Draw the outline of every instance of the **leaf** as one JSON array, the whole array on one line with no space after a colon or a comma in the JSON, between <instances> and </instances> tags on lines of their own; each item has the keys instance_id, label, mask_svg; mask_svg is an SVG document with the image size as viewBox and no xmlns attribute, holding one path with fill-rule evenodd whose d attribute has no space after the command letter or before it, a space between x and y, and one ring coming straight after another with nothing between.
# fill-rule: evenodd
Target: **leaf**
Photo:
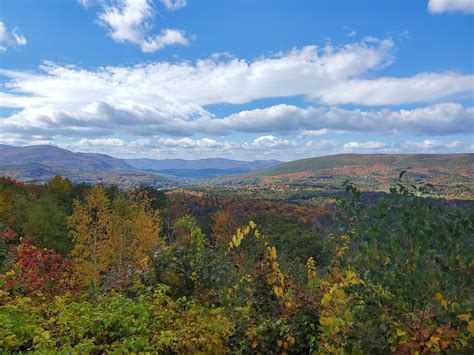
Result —
<instances>
[{"instance_id":1,"label":"leaf","mask_svg":"<svg viewBox=\"0 0 474 355\"><path fill-rule=\"evenodd\" d=\"M340 299L342 300L345 299L345 294L344 290L340 289L337 289L335 292L336 296Z\"/></svg>"},{"instance_id":2,"label":"leaf","mask_svg":"<svg viewBox=\"0 0 474 355\"><path fill-rule=\"evenodd\" d=\"M457 315L457 318L460 320L465 321L469 321L471 318L471 314L469 313L463 313L465 314L461 314Z\"/></svg>"},{"instance_id":3,"label":"leaf","mask_svg":"<svg viewBox=\"0 0 474 355\"><path fill-rule=\"evenodd\" d=\"M278 286L274 286L273 290L274 294L278 297L282 297L283 295L283 290Z\"/></svg>"},{"instance_id":4,"label":"leaf","mask_svg":"<svg viewBox=\"0 0 474 355\"><path fill-rule=\"evenodd\" d=\"M397 336L401 337L407 334L406 331L405 331L402 329L399 328L396 330Z\"/></svg>"},{"instance_id":5,"label":"leaf","mask_svg":"<svg viewBox=\"0 0 474 355\"><path fill-rule=\"evenodd\" d=\"M271 249L270 255L272 259L276 259L277 255L277 252L275 247L273 246Z\"/></svg>"}]
</instances>

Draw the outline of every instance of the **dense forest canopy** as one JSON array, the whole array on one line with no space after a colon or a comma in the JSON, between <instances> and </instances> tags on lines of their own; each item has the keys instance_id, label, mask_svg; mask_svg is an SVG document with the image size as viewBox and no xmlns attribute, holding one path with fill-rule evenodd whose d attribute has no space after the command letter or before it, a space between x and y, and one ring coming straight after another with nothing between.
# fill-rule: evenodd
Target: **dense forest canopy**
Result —
<instances>
[{"instance_id":1,"label":"dense forest canopy","mask_svg":"<svg viewBox=\"0 0 474 355\"><path fill-rule=\"evenodd\" d=\"M473 294L474 210L423 197L433 186L409 184L404 172L386 195L365 195L351 182L345 182L346 194L323 204L294 203L188 190L159 191L151 187L141 187L131 190L72 183L59 175L44 185L26 184L7 178L0 179L0 350L5 351L127 352L132 351L229 353L431 353L435 352L470 353L474 346Z\"/></svg>"}]
</instances>

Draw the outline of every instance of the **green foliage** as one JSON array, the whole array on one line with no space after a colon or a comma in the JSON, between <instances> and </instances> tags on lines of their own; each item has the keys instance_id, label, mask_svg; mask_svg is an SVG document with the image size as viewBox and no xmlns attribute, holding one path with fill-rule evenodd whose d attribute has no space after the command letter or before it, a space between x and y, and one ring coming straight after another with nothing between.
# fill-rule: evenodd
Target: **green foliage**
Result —
<instances>
[{"instance_id":1,"label":"green foliage","mask_svg":"<svg viewBox=\"0 0 474 355\"><path fill-rule=\"evenodd\" d=\"M85 188L58 177L45 186L24 184L0 178L0 352L83 353L112 353L145 352L162 353L329 354L396 353L400 354L471 353L474 346L473 292L474 240L474 214L470 203L460 204L465 208L455 208L456 203L430 198L434 186L412 182L407 171L402 171L387 194L371 195L363 192L351 181L343 183L347 194L331 212L331 233L316 219L307 218L310 210L325 218L328 211L318 204L297 204L280 206L270 199L253 207L249 199L221 202L217 197L196 191L171 198L161 191L143 187L130 191L99 187ZM64 224L67 219L75 248L69 253ZM252 212L257 217L234 231ZM96 283L91 290L83 288L87 283ZM265 205L265 212L254 212Z\"/></svg>"},{"instance_id":2,"label":"green foliage","mask_svg":"<svg viewBox=\"0 0 474 355\"><path fill-rule=\"evenodd\" d=\"M4 325L0 331L0 351L25 351L38 350L49 352L87 353L134 352L187 353L191 352L218 353L224 351L224 341L234 330L220 308L203 307L185 299L174 300L167 295L167 287L161 286L154 291L144 289L134 301L119 292L100 297L93 301L85 300L75 300L69 296L59 296L44 305L32 305L29 299L15 298L7 305L0 307L0 319Z\"/></svg>"},{"instance_id":3,"label":"green foliage","mask_svg":"<svg viewBox=\"0 0 474 355\"><path fill-rule=\"evenodd\" d=\"M184 215L176 221L174 228L175 232L173 240L165 245L161 245L155 252L153 260L157 279L160 281L174 286L176 295L183 295L188 296L204 290L202 289L209 285L209 276L210 260L207 255L209 251L206 247L206 242L205 237L197 223L195 218L188 215Z\"/></svg>"},{"instance_id":4,"label":"green foliage","mask_svg":"<svg viewBox=\"0 0 474 355\"><path fill-rule=\"evenodd\" d=\"M70 252L72 245L71 240L67 236L67 228L65 220L66 215L54 196L47 194L34 204L30 205L27 209L26 221L23 225L23 232L33 244L41 248L48 248L65 253Z\"/></svg>"}]
</instances>

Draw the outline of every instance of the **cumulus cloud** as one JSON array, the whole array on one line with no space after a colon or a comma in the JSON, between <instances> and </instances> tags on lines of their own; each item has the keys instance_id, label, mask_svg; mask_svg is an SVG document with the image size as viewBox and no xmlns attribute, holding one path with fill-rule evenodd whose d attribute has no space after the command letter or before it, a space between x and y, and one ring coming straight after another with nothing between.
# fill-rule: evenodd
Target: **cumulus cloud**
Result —
<instances>
[{"instance_id":1,"label":"cumulus cloud","mask_svg":"<svg viewBox=\"0 0 474 355\"><path fill-rule=\"evenodd\" d=\"M470 14L474 13L474 1L470 0L429 0L428 7L429 12L436 14L448 12L462 12Z\"/></svg>"},{"instance_id":2,"label":"cumulus cloud","mask_svg":"<svg viewBox=\"0 0 474 355\"><path fill-rule=\"evenodd\" d=\"M343 147L344 150L351 150L349 151L362 149L365 150L378 150L386 147L388 145L384 144L386 143L373 141L363 142L356 142L352 141L344 144Z\"/></svg>"},{"instance_id":3,"label":"cumulus cloud","mask_svg":"<svg viewBox=\"0 0 474 355\"><path fill-rule=\"evenodd\" d=\"M166 8L171 11L174 11L183 8L187 5L187 1L185 0L161 0L161 1Z\"/></svg>"},{"instance_id":4,"label":"cumulus cloud","mask_svg":"<svg viewBox=\"0 0 474 355\"><path fill-rule=\"evenodd\" d=\"M8 47L12 47L25 46L27 42L26 38L22 35L18 33L16 28L14 28L10 31L8 31L7 27L4 22L0 21L0 53L8 50Z\"/></svg>"},{"instance_id":5,"label":"cumulus cloud","mask_svg":"<svg viewBox=\"0 0 474 355\"><path fill-rule=\"evenodd\" d=\"M413 142L411 141L400 144L401 149L408 152L474 152L474 144L456 140L449 142L444 142L437 140L428 139L418 142Z\"/></svg>"},{"instance_id":6,"label":"cumulus cloud","mask_svg":"<svg viewBox=\"0 0 474 355\"><path fill-rule=\"evenodd\" d=\"M187 137L178 139L166 137L155 136L128 141L116 138L106 139L82 139L60 143L61 147L75 151L88 152L105 151L109 154L120 157L179 158L192 159L199 157L220 157L249 160L262 159L272 159L291 160L330 154L351 153L438 153L442 152L447 153L474 152L474 144L457 140L444 142L437 140L427 140L403 142L357 141L340 142L332 140L312 140L308 141L297 139L288 140L273 136L261 136L245 142L220 141L208 138L192 139ZM46 139L42 144L50 144Z\"/></svg>"},{"instance_id":7,"label":"cumulus cloud","mask_svg":"<svg viewBox=\"0 0 474 355\"><path fill-rule=\"evenodd\" d=\"M15 110L0 120L0 132L23 137L43 136L53 140L77 137L96 140L125 135L135 140L161 136L163 144L178 150L187 144L193 146L198 135L218 137L240 133L260 136L258 140L247 142L239 148L253 149L266 147L267 151L281 147L291 151L292 141L278 136L289 135L305 138L345 132L395 136L403 134L429 136L473 134L474 108L451 102L437 103L441 100L454 100L458 97L472 97L474 76L454 72L440 73L421 73L411 77L366 79L393 62L392 41L367 38L363 41L337 47L329 45L323 47L309 46L248 61L227 55L214 55L207 59L195 61L155 62L119 67L112 66L90 69L45 62L37 72L4 70L0 69L0 75L5 79L0 90L0 106ZM255 109L238 111L223 117L218 117L210 111L209 105L221 103L244 104L267 98L284 98L304 95L309 102L300 106L281 104ZM421 103L416 107L408 109L372 108L367 106L403 105L409 103ZM219 150L221 140L197 142ZM365 108L342 108L335 105L349 103L365 106Z\"/></svg>"},{"instance_id":8,"label":"cumulus cloud","mask_svg":"<svg viewBox=\"0 0 474 355\"><path fill-rule=\"evenodd\" d=\"M153 27L153 23L156 13L151 0L114 0L110 2L99 2L101 9L98 16L99 23L108 31L108 35L115 41L119 43L131 43L139 46L143 52L150 53L171 45L188 45L188 40L184 31L177 29L172 29L166 28L161 30L159 34L151 35L149 33ZM186 2L181 0L174 1L168 0L163 3L168 9L168 5L174 10L186 5ZM91 5L91 0L79 0L84 7Z\"/></svg>"},{"instance_id":9,"label":"cumulus cloud","mask_svg":"<svg viewBox=\"0 0 474 355\"><path fill-rule=\"evenodd\" d=\"M257 109L236 113L221 119L201 119L196 127L203 126L209 127L209 132L215 131L221 134L232 131L253 132L257 133L262 132L297 133L303 136L320 135L325 134L329 131L338 132L358 132L378 134L408 134L431 135L445 135L474 132L474 107L466 108L459 104L453 103L443 103L409 110L403 109L396 111L385 109L374 111L350 110L333 107L311 107L303 108L292 105L281 104L262 109Z\"/></svg>"},{"instance_id":10,"label":"cumulus cloud","mask_svg":"<svg viewBox=\"0 0 474 355\"><path fill-rule=\"evenodd\" d=\"M234 58L212 56L208 59L191 62L157 62L137 65L129 67L106 67L89 70L68 66L62 66L48 62L40 67L41 72L34 74L2 70L0 73L12 79L6 84L11 94L16 92L18 100L26 104L25 96L29 96L30 103L40 98L44 104L54 104L61 107L83 105L98 101L105 102L115 107L134 104L170 111L175 115L185 106L186 110L216 103L240 104L268 97L283 97L299 95L310 95L319 92L323 93L352 78L360 77L377 68L386 65L391 59L389 42L381 41L377 43L360 42L340 47L327 46L322 48L309 46L268 57L263 57L250 61ZM420 88L418 95L429 93L430 88ZM470 88L460 85L456 92L465 92ZM431 98L436 100L438 94L434 91Z\"/></svg>"},{"instance_id":11,"label":"cumulus cloud","mask_svg":"<svg viewBox=\"0 0 474 355\"><path fill-rule=\"evenodd\" d=\"M81 139L61 144L62 148L85 152L106 151L110 154L123 157L144 156L155 158L173 157L180 158L213 157L222 157L238 159L260 159L271 158L288 159L288 157L296 159L302 155L309 156L337 148L335 142L324 141L320 143L309 144L296 140L288 140L268 135L259 137L245 142L219 141L207 137L198 139L194 139L187 137L178 139L166 137L156 136L128 141L116 138L106 139ZM293 149L292 153L288 154L288 148Z\"/></svg>"},{"instance_id":12,"label":"cumulus cloud","mask_svg":"<svg viewBox=\"0 0 474 355\"><path fill-rule=\"evenodd\" d=\"M243 147L252 149L253 148L259 148L272 149L270 150L277 149L283 149L291 147L296 145L295 143L288 140L279 138L272 135L265 135L267 136L262 136L255 139L252 142L243 144Z\"/></svg>"},{"instance_id":13,"label":"cumulus cloud","mask_svg":"<svg viewBox=\"0 0 474 355\"><path fill-rule=\"evenodd\" d=\"M411 77L405 78L384 77L372 80L348 80L332 87L328 92L322 91L314 94L320 101L327 104L354 103L369 105L404 104L435 100L437 98L448 97L459 93L460 88L472 96L474 92L474 75L463 75L452 72L446 72L444 73L422 73Z\"/></svg>"},{"instance_id":14,"label":"cumulus cloud","mask_svg":"<svg viewBox=\"0 0 474 355\"><path fill-rule=\"evenodd\" d=\"M363 79L368 74L389 64L393 59L390 53L393 43L388 40L378 41L368 40L339 47L329 45L324 47L308 46L267 57L261 57L249 62L243 59L215 56L194 62L157 62L125 67L104 67L90 70L69 66L61 66L48 61L40 67L40 72L35 74L2 70L0 74L10 78L6 85L7 105L22 106L53 105L61 109L72 106L75 110L94 102L104 102L116 108L129 107L133 105L166 111L175 116L186 113L202 113L202 106L218 103L240 104L270 97L285 97L303 95L325 104L350 103L368 105L386 105L433 101L456 95L473 95L474 76L451 72L445 73L421 73L412 77ZM160 43L149 42L150 47Z\"/></svg>"}]
</instances>

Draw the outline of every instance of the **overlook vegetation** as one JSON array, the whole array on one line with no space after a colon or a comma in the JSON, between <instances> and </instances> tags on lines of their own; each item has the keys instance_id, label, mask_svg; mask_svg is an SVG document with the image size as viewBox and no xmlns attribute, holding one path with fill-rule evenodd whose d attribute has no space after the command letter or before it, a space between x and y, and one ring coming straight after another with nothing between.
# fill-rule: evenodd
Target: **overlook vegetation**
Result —
<instances>
[{"instance_id":1,"label":"overlook vegetation","mask_svg":"<svg viewBox=\"0 0 474 355\"><path fill-rule=\"evenodd\" d=\"M120 353L125 352L188 353L335 354L356 353L444 353L471 354L474 349L473 289L474 265L474 211L469 200L461 204L427 197L436 186L414 181L403 172L383 194L372 195L362 192L355 182L345 181L343 195L315 201L293 202L282 199L256 198L209 189L162 191L142 186L126 190L111 186L76 184L58 175L45 184L25 184L9 178L0 178L0 352Z\"/></svg>"}]
</instances>

